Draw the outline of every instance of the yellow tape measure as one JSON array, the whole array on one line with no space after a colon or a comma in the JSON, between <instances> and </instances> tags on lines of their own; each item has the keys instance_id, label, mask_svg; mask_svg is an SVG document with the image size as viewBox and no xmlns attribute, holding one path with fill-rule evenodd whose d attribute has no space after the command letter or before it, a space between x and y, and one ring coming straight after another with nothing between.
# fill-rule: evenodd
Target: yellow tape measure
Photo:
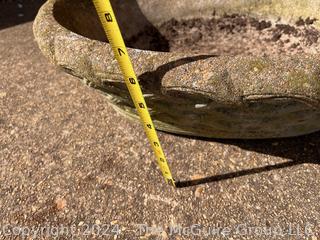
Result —
<instances>
[{"instance_id":1,"label":"yellow tape measure","mask_svg":"<svg viewBox=\"0 0 320 240\"><path fill-rule=\"evenodd\" d=\"M155 129L146 104L137 78L135 73L129 56L118 25L116 18L109 0L92 0L94 4L105 32L110 43L113 49L114 54L118 62L126 83L128 89L130 94L141 120L150 143L155 154L157 159L158 164L163 175L167 183L171 185L175 186L175 182L171 174L171 172L161 146Z\"/></svg>"}]
</instances>

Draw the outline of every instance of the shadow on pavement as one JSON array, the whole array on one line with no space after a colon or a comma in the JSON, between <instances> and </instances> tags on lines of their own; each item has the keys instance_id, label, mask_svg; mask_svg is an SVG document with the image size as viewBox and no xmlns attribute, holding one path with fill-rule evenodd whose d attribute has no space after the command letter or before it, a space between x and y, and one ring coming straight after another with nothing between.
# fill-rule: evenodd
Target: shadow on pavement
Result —
<instances>
[{"instance_id":1,"label":"shadow on pavement","mask_svg":"<svg viewBox=\"0 0 320 240\"><path fill-rule=\"evenodd\" d=\"M320 164L320 131L315 133L298 137L278 139L258 140L224 140L189 137L189 138L207 141L213 141L237 146L245 150L253 151L265 154L279 157L289 159L287 162L255 168L249 169L218 175L206 177L200 179L181 181L176 183L178 188L188 187L211 182L215 182L243 176L266 172L278 169L285 168L307 163L308 164Z\"/></svg>"},{"instance_id":2,"label":"shadow on pavement","mask_svg":"<svg viewBox=\"0 0 320 240\"><path fill-rule=\"evenodd\" d=\"M0 0L0 30L20 24L31 21L33 21L39 9L46 0L14 0L10 1L6 0Z\"/></svg>"}]
</instances>

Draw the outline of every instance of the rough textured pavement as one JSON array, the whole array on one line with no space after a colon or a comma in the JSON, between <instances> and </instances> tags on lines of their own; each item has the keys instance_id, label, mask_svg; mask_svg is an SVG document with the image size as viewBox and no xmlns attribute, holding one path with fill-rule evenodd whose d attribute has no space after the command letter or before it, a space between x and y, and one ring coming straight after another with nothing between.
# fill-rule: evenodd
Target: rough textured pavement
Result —
<instances>
[{"instance_id":1,"label":"rough textured pavement","mask_svg":"<svg viewBox=\"0 0 320 240\"><path fill-rule=\"evenodd\" d=\"M103 96L48 63L37 48L32 32L32 22L0 30L0 208L0 236L6 239L25 236L52 239L52 235L70 239L71 230L76 239L90 238L115 239L205 239L214 237L224 239L317 239L319 235L320 170L319 161L320 133L292 139L260 141L224 141L186 138L165 133L159 133L162 144L176 178L190 181L181 183L184 188L175 189L164 184L140 124L125 119L116 113ZM122 230L118 236L111 236L110 223ZM36 234L37 227L47 230ZM93 232L97 235L84 236ZM53 228L58 228L60 235Z\"/></svg>"}]
</instances>

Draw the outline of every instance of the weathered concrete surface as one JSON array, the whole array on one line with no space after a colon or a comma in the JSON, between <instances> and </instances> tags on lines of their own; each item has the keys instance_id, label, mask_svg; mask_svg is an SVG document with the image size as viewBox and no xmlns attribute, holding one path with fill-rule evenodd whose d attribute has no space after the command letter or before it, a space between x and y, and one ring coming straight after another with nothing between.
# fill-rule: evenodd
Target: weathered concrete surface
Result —
<instances>
[{"instance_id":1,"label":"weathered concrete surface","mask_svg":"<svg viewBox=\"0 0 320 240\"><path fill-rule=\"evenodd\" d=\"M157 128L166 131L189 135L224 138L272 138L294 136L315 132L320 129L320 65L319 54L304 54L292 56L285 55L253 56L242 55L234 56L215 56L208 54L204 56L196 56L191 53L149 51L131 48L129 52L144 93L148 95L147 101ZM54 64L62 67L69 73L83 79L90 86L101 90L116 107L125 115L137 119L136 112L125 86L117 63L114 59L111 46L101 40L105 38L91 1L68 0L49 0L39 12L34 25L34 34L42 52ZM253 16L268 11L275 18L281 16L288 21L298 20L299 16L304 16L306 11L313 17L319 18L314 12L313 4L306 4L296 8L302 13L291 12L290 17L286 13L287 6L280 0L268 1L268 3L253 1L246 3L237 0L224 2L218 1L202 1L191 4L180 0L169 13L161 8L149 8L157 2L164 4L160 1L139 2L142 10L137 5L137 1L132 0L125 2L114 1L120 23L125 37L131 36L143 30L143 26L150 24L141 11L148 16L153 9L157 9L157 15L162 15L163 10L168 21L171 17L192 17L200 5L210 10L210 14L217 9L223 11L232 12L243 6ZM159 25L159 19L153 19L152 25ZM204 13L203 17L209 16Z\"/></svg>"},{"instance_id":2,"label":"weathered concrete surface","mask_svg":"<svg viewBox=\"0 0 320 240\"><path fill-rule=\"evenodd\" d=\"M186 235L170 236L166 227L180 225L188 228L193 224L200 224L211 228L230 227L232 232L228 235L229 239L270 239L270 236L251 234L241 236L236 233L236 227L241 224L259 227L268 226L276 230L276 226L288 231L290 224L295 234L300 226L300 234L304 234L304 227L309 224L315 236L307 238L313 240L319 238L320 203L320 168L319 164L320 134L284 140L264 141L211 141L188 139L159 132L161 141L175 176L181 179L210 177L205 184L179 189L174 189L165 185L160 175L140 124L126 120L116 113L103 96L81 84L75 79L49 64L39 51L32 34L32 25L29 23L0 31L0 208L0 226L10 223L14 226L76 226L84 231L85 224L120 224L122 232L118 239L162 239L193 239ZM140 236L137 224L144 224L163 228L167 232L153 235ZM303 236L288 235L281 237L276 235L273 239L308 239ZM78 239L86 239L80 233ZM201 236L194 239L209 239Z\"/></svg>"}]
</instances>

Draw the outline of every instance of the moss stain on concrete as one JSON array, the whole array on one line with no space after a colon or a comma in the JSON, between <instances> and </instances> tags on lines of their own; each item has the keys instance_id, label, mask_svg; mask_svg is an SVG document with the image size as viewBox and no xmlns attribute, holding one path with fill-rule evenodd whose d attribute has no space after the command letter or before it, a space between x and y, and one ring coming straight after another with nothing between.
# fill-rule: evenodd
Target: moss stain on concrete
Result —
<instances>
[{"instance_id":1,"label":"moss stain on concrete","mask_svg":"<svg viewBox=\"0 0 320 240\"><path fill-rule=\"evenodd\" d=\"M298 89L303 88L307 88L311 87L316 88L319 92L320 90L320 75L315 72L311 74L306 73L304 70L294 70L296 71L291 71L288 76L289 83L293 85L292 86Z\"/></svg>"},{"instance_id":2,"label":"moss stain on concrete","mask_svg":"<svg viewBox=\"0 0 320 240\"><path fill-rule=\"evenodd\" d=\"M268 67L268 65L265 61L258 59L250 61L248 65L249 65L250 72L251 71L253 71L259 73L263 71L264 69Z\"/></svg>"}]
</instances>

